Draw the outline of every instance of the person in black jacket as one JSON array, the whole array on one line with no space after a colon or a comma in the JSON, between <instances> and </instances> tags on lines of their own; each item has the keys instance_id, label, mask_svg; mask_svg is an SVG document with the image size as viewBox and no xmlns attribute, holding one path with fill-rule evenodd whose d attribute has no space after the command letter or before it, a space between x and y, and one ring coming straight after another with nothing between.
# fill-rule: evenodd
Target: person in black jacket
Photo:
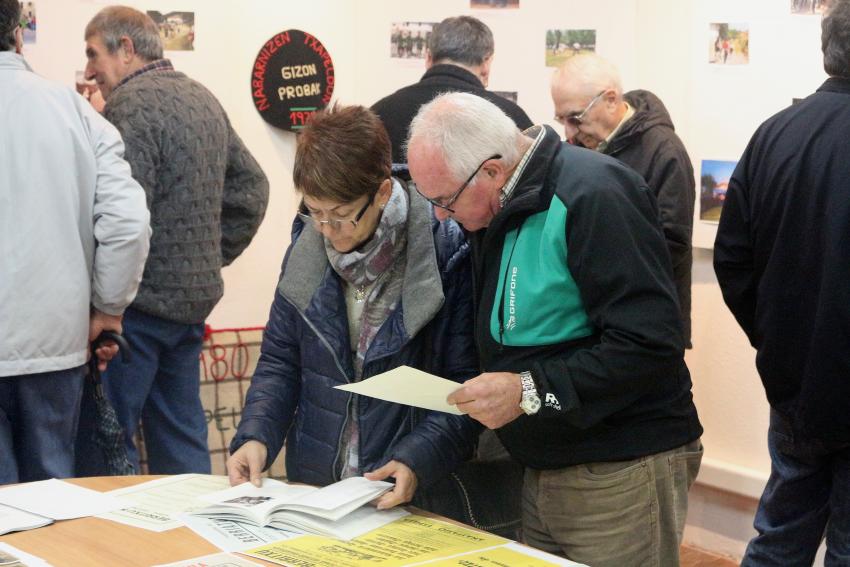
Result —
<instances>
[{"instance_id":1,"label":"person in black jacket","mask_svg":"<svg viewBox=\"0 0 850 567\"><path fill-rule=\"evenodd\" d=\"M359 381L405 364L459 382L477 372L477 360L472 334L471 268L464 234L455 223L437 223L427 202L391 174L390 143L379 118L362 106L339 107L317 114L299 135L292 178L304 201L273 302L258 361L226 467L232 483L259 482L261 473L271 465L286 439L286 467L288 480L321 486L366 472L372 479L395 478L395 489L380 498L379 509L404 503L443 480L471 455L479 427L467 417L416 408L335 390L332 386ZM430 509L441 503L413 501Z\"/></svg>"},{"instance_id":2,"label":"person in black jacket","mask_svg":"<svg viewBox=\"0 0 850 567\"><path fill-rule=\"evenodd\" d=\"M473 93L494 103L510 117L521 130L532 126L531 120L518 105L486 89L494 52L494 42L492 32L486 24L471 16L448 17L435 26L428 40L426 59L426 72L418 82L403 88L375 103L371 108L381 119L389 134L392 144L393 163L406 163L406 152L403 146L407 138L409 125L421 105L428 102L441 93L456 91Z\"/></svg>"},{"instance_id":3,"label":"person in black jacket","mask_svg":"<svg viewBox=\"0 0 850 567\"><path fill-rule=\"evenodd\" d=\"M695 195L695 180L692 164L684 145L675 132L670 116L660 99L650 91L636 90L623 94L619 73L611 63L595 54L586 54L571 58L552 76L551 91L557 119L564 127L568 141L615 157L643 176L658 201L660 219L671 258L686 345L690 348L691 322L692 235Z\"/></svg>"},{"instance_id":4,"label":"person in black jacket","mask_svg":"<svg viewBox=\"0 0 850 567\"><path fill-rule=\"evenodd\" d=\"M753 522L758 534L749 544L742 566L811 565L824 534L827 547L825 565L850 565L850 342L850 88L850 0L835 0L822 23L823 66L830 77L815 93L766 120L755 133L731 177L716 238L714 266L725 301L757 351L756 363L771 409L768 444L773 468Z\"/></svg>"},{"instance_id":5,"label":"person in black jacket","mask_svg":"<svg viewBox=\"0 0 850 567\"><path fill-rule=\"evenodd\" d=\"M408 166L419 191L432 202L439 218L452 217L471 233L476 287L476 338L483 372L449 396L448 401L496 432L512 456L525 466L523 494L523 535L528 544L595 567L676 565L687 508L687 493L700 465L702 431L693 402L670 264L651 191L639 175L615 159L562 142L553 129L538 126L521 133L506 115L487 101L467 93L449 93L424 106L411 125Z\"/></svg>"}]
</instances>

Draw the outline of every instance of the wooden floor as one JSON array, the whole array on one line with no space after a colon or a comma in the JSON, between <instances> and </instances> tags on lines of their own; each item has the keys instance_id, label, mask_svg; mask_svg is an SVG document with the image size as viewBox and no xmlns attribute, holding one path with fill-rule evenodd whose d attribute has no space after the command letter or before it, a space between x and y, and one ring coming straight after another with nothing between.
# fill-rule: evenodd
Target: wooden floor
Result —
<instances>
[{"instance_id":1,"label":"wooden floor","mask_svg":"<svg viewBox=\"0 0 850 567\"><path fill-rule=\"evenodd\" d=\"M680 563L681 567L738 567L738 562L726 557L715 555L693 547L686 546L682 546L680 554Z\"/></svg>"}]
</instances>

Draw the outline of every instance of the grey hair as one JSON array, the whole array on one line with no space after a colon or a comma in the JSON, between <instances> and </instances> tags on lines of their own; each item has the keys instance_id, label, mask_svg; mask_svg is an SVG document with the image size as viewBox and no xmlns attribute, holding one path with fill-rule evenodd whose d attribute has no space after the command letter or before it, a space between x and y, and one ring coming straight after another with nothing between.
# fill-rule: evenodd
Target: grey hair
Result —
<instances>
[{"instance_id":1,"label":"grey hair","mask_svg":"<svg viewBox=\"0 0 850 567\"><path fill-rule=\"evenodd\" d=\"M15 34L21 20L21 6L18 0L0 0L0 52L15 50L16 44L16 39Z\"/></svg>"},{"instance_id":2,"label":"grey hair","mask_svg":"<svg viewBox=\"0 0 850 567\"><path fill-rule=\"evenodd\" d=\"M452 177L457 181L465 180L488 156L501 154L501 163L512 166L519 161L521 133L513 121L499 108L487 100L469 93L454 92L441 95L421 107L418 113L411 123L408 147L414 142L423 144L427 147L439 150Z\"/></svg>"},{"instance_id":3,"label":"grey hair","mask_svg":"<svg viewBox=\"0 0 850 567\"><path fill-rule=\"evenodd\" d=\"M619 99L622 95L623 91L619 72L615 66L607 60L593 53L588 53L571 57L559 68L555 71L552 77L552 85L565 84L572 84L589 96L594 96L601 91L613 89Z\"/></svg>"},{"instance_id":4,"label":"grey hair","mask_svg":"<svg viewBox=\"0 0 850 567\"><path fill-rule=\"evenodd\" d=\"M459 16L444 19L434 27L428 41L428 48L435 63L445 60L472 66L479 66L494 53L494 41L492 33L488 26L476 18L469 16Z\"/></svg>"},{"instance_id":5,"label":"grey hair","mask_svg":"<svg viewBox=\"0 0 850 567\"><path fill-rule=\"evenodd\" d=\"M850 78L850 0L831 0L829 8L822 21L822 50L824 55L823 63L826 73L832 77Z\"/></svg>"},{"instance_id":6,"label":"grey hair","mask_svg":"<svg viewBox=\"0 0 850 567\"><path fill-rule=\"evenodd\" d=\"M163 48L158 26L149 16L133 8L124 6L109 6L99 11L86 26L85 35L86 40L96 35L100 36L109 53L115 53L121 45L121 37L127 37L131 39L136 53L143 59L149 62L163 58Z\"/></svg>"}]
</instances>

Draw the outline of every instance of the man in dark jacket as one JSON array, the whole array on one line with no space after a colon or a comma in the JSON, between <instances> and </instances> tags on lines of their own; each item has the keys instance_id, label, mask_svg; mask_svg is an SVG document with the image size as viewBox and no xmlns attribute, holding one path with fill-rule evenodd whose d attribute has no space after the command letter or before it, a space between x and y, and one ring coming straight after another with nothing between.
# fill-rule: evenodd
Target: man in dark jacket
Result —
<instances>
[{"instance_id":1,"label":"man in dark jacket","mask_svg":"<svg viewBox=\"0 0 850 567\"><path fill-rule=\"evenodd\" d=\"M206 318L223 295L222 267L234 261L250 243L260 225L268 200L268 182L263 172L232 127L222 106L207 88L174 69L169 60L163 58L158 26L146 15L130 7L110 6L100 11L86 26L87 78L96 80L106 100L104 115L119 130L126 145L126 156L135 178L144 188L151 213L151 248L137 297L124 314L123 330L133 348L133 361L126 365L111 365L104 377L104 387L124 429L130 459L138 468L139 458L133 440L141 418L150 473L210 473L206 419L199 395L199 363Z\"/></svg>"},{"instance_id":2,"label":"man in dark jacket","mask_svg":"<svg viewBox=\"0 0 850 567\"><path fill-rule=\"evenodd\" d=\"M759 534L749 543L742 565L811 565L825 532L827 548L825 565L847 565L850 560L850 504L846 498L850 480L850 276L850 144L850 35L850 0L834 1L822 24L823 65L830 77L814 94L768 119L755 133L731 178L715 244L714 265L725 301L757 351L756 362L771 408L768 444L773 467L753 524Z\"/></svg>"},{"instance_id":3,"label":"man in dark jacket","mask_svg":"<svg viewBox=\"0 0 850 567\"><path fill-rule=\"evenodd\" d=\"M523 130L531 126L532 122L518 105L486 89L494 52L494 42L491 30L481 21L470 16L449 17L435 26L429 38L426 57L426 72L418 82L403 88L375 103L371 108L381 119L390 135L394 163L407 163L406 154L403 146L407 138L410 123L422 104L427 103L439 94L454 91L473 93L494 103L508 115Z\"/></svg>"},{"instance_id":4,"label":"man in dark jacket","mask_svg":"<svg viewBox=\"0 0 850 567\"><path fill-rule=\"evenodd\" d=\"M619 73L611 63L593 53L571 58L553 75L551 89L557 120L564 125L567 139L571 142L615 157L642 175L657 199L661 223L671 258L686 345L690 348L691 316L692 231L695 195L695 180L691 161L682 142L675 132L670 116L660 99L651 92L638 90L623 94Z\"/></svg>"},{"instance_id":5,"label":"man in dark jacket","mask_svg":"<svg viewBox=\"0 0 850 567\"><path fill-rule=\"evenodd\" d=\"M506 115L487 101L465 93L450 93L424 106L411 125L408 166L420 192L432 202L439 218L453 217L471 232L476 279L476 336L483 374L464 383L448 400L497 433L511 455L526 466L523 494L523 534L529 544L591 566L676 565L690 487L699 466L701 429L692 397L670 264L651 191L638 175L612 158L562 143L555 130L538 126L521 133ZM478 147L473 139L487 141L487 147ZM616 231L599 219L616 223Z\"/></svg>"}]
</instances>

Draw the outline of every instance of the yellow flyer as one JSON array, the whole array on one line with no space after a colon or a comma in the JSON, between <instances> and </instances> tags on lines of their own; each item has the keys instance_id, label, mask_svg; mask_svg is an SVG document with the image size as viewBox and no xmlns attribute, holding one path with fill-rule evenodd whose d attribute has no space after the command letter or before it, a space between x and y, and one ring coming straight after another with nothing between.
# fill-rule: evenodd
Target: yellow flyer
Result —
<instances>
[{"instance_id":1,"label":"yellow flyer","mask_svg":"<svg viewBox=\"0 0 850 567\"><path fill-rule=\"evenodd\" d=\"M428 563L421 567L549 567L567 565L579 565L553 556L551 557L555 562L531 555L527 552L506 547L500 547L457 556L447 559Z\"/></svg>"},{"instance_id":2,"label":"yellow flyer","mask_svg":"<svg viewBox=\"0 0 850 567\"><path fill-rule=\"evenodd\" d=\"M508 540L497 536L438 520L416 515L409 515L350 541L344 541L318 536L307 535L258 547L241 553L264 560L292 567L359 567L363 566L398 567L506 544Z\"/></svg>"}]
</instances>

